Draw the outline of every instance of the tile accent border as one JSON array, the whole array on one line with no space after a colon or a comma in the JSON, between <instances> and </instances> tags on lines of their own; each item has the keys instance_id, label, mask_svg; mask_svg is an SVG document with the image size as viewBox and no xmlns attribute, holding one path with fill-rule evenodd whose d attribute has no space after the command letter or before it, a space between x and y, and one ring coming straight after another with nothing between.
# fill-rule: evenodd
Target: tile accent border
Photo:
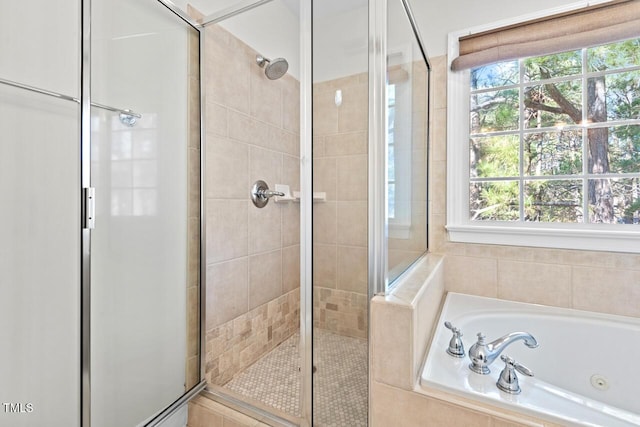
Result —
<instances>
[{"instance_id":1,"label":"tile accent border","mask_svg":"<svg viewBox=\"0 0 640 427\"><path fill-rule=\"evenodd\" d=\"M208 383L222 386L255 362L262 356L277 346L299 330L299 290L296 289L208 331L206 337L207 346L206 353L206 378Z\"/></svg>"}]
</instances>

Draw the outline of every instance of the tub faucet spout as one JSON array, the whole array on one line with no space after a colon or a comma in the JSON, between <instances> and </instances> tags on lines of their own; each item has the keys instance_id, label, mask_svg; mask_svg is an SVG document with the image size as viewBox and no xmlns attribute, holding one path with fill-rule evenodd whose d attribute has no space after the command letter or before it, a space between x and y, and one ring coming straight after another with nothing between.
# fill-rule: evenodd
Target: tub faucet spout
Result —
<instances>
[{"instance_id":1,"label":"tub faucet spout","mask_svg":"<svg viewBox=\"0 0 640 427\"><path fill-rule=\"evenodd\" d=\"M538 342L531 334L524 332L513 332L497 339L489 343L485 342L485 335L481 333L477 334L478 338L477 342L470 348L468 353L472 363L468 366L472 371L480 374L485 375L490 373L489 365L496 359L505 348L514 342L519 340L523 340L525 345L530 348L534 348L538 347Z\"/></svg>"}]
</instances>

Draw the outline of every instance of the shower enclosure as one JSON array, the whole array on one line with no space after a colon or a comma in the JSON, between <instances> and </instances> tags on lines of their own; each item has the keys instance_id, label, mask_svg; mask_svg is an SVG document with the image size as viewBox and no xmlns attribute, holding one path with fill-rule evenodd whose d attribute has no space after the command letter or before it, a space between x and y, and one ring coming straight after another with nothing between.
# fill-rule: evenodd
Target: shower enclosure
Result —
<instances>
[{"instance_id":1,"label":"shower enclosure","mask_svg":"<svg viewBox=\"0 0 640 427\"><path fill-rule=\"evenodd\" d=\"M202 388L200 373L199 278L200 204L199 31L162 2L153 0L87 0L54 3L42 1L0 5L0 179L1 220L0 233L0 322L3 326L0 335L0 426L105 427L156 425L175 407ZM35 27L25 32L20 23L26 22Z\"/></svg>"},{"instance_id":2,"label":"shower enclosure","mask_svg":"<svg viewBox=\"0 0 640 427\"><path fill-rule=\"evenodd\" d=\"M204 64L206 156L206 273L205 372L207 397L274 425L367 426L368 417L369 300L374 293L381 292L427 250L427 162L429 65L407 1L364 1L322 2L274 0L249 2L200 3L202 10L190 9L193 17L204 26ZM286 73L270 74L265 57L289 66ZM255 203L257 187L270 193Z\"/></svg>"}]
</instances>

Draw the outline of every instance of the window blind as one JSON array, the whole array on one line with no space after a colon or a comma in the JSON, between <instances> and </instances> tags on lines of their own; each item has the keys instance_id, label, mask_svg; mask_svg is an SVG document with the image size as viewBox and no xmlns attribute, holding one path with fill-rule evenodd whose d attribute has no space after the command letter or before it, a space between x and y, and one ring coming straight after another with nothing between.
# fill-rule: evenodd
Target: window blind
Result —
<instances>
[{"instance_id":1,"label":"window blind","mask_svg":"<svg viewBox=\"0 0 640 427\"><path fill-rule=\"evenodd\" d=\"M459 56L453 60L451 67L453 71L467 69L491 63L525 57L551 54L640 36L640 0L617 0L590 6L579 9L484 32L461 37L459 41Z\"/></svg>"}]
</instances>

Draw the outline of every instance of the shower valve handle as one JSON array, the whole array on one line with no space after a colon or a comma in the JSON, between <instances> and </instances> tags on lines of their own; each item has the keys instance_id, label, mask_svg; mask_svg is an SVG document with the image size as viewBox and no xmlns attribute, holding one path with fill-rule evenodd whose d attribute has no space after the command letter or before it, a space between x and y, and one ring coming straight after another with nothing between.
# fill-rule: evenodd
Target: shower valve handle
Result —
<instances>
[{"instance_id":1,"label":"shower valve handle","mask_svg":"<svg viewBox=\"0 0 640 427\"><path fill-rule=\"evenodd\" d=\"M276 196L283 197L286 195L282 192L271 190L264 190L259 192L259 196L266 198L270 198Z\"/></svg>"},{"instance_id":2,"label":"shower valve handle","mask_svg":"<svg viewBox=\"0 0 640 427\"><path fill-rule=\"evenodd\" d=\"M284 197L286 195L284 193L277 191L270 190L267 183L261 180L257 180L253 185L251 189L251 197L252 201L257 208L262 208L267 205L270 198L276 196Z\"/></svg>"}]
</instances>

